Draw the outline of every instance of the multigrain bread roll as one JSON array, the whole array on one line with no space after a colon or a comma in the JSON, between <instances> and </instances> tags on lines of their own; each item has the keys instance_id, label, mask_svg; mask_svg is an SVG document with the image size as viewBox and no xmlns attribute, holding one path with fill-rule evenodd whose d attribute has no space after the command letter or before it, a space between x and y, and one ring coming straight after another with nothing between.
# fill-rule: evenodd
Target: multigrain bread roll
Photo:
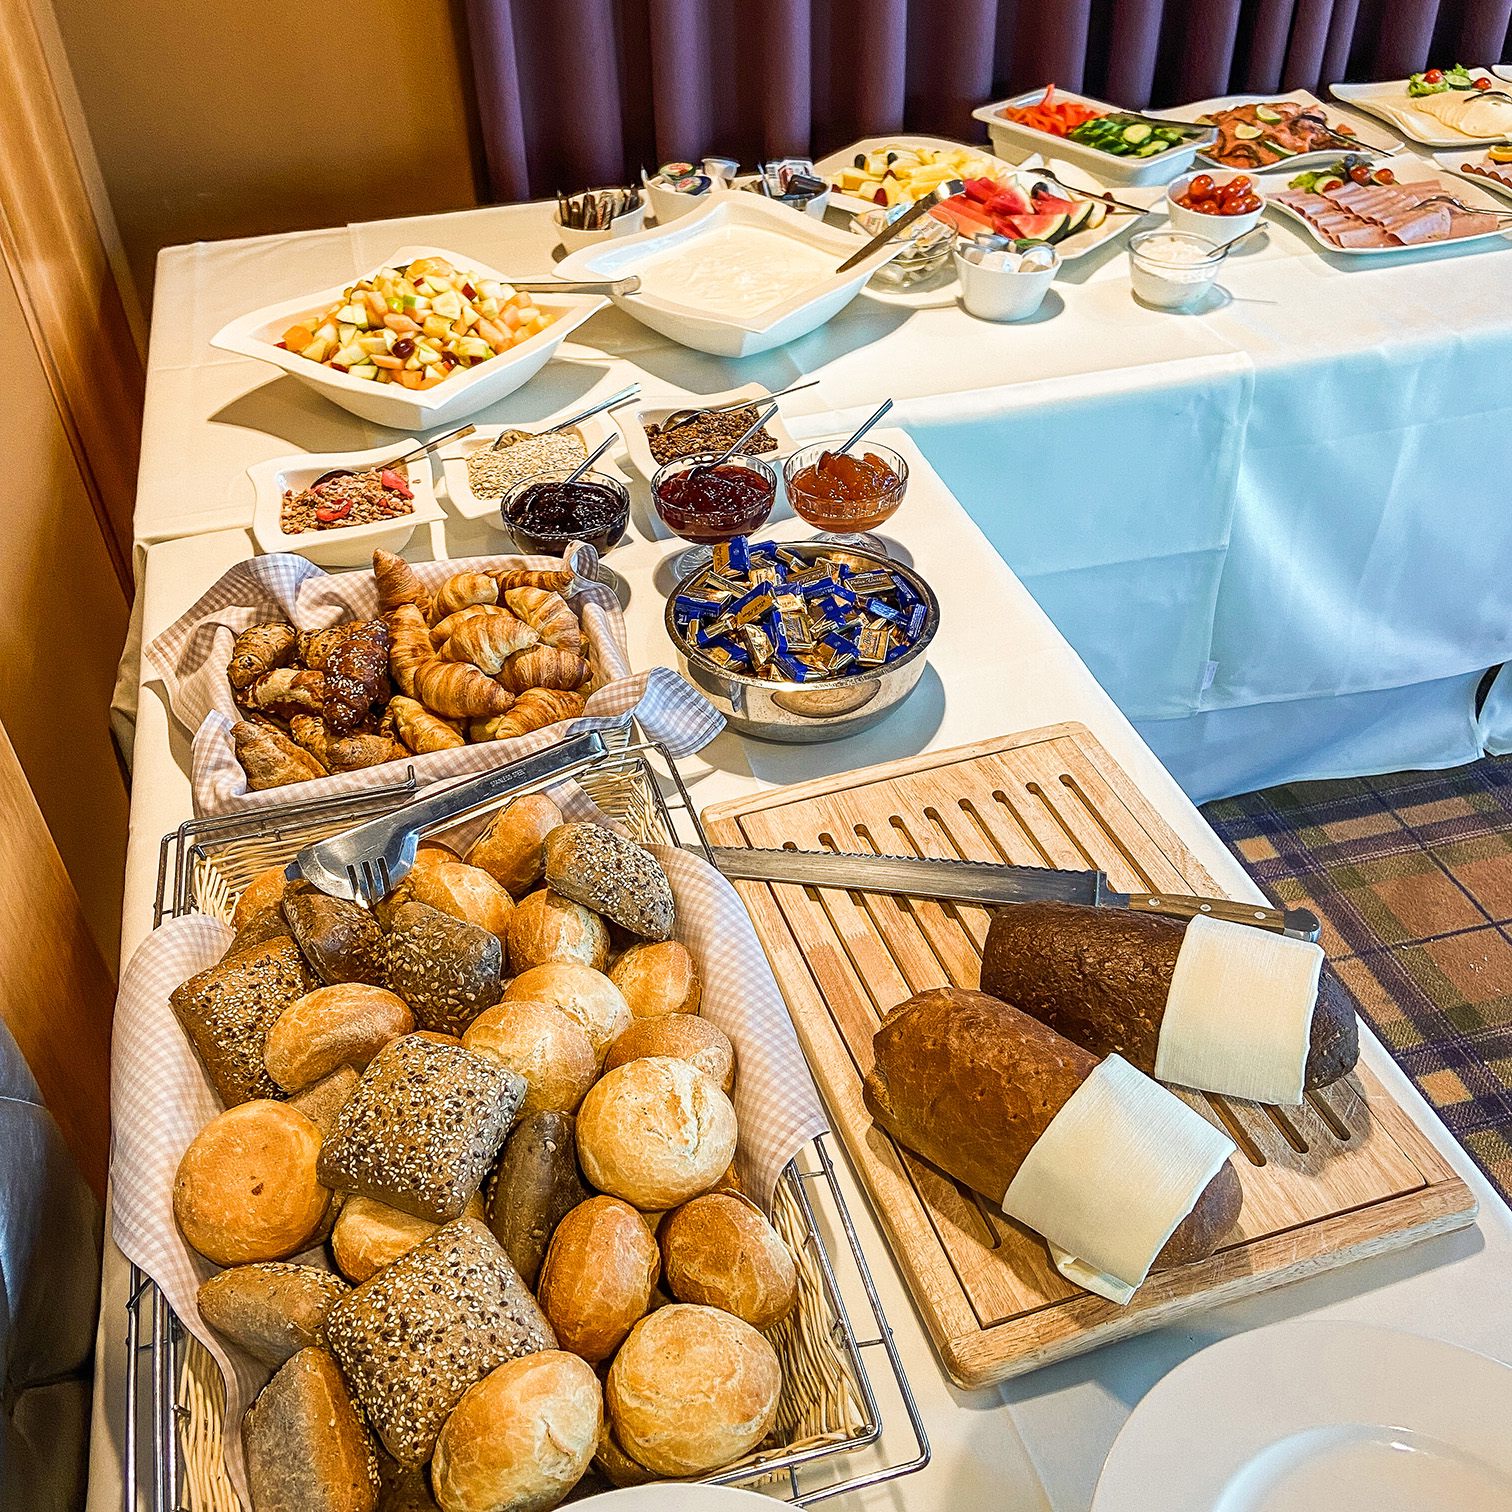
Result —
<instances>
[{"instance_id":1,"label":"multigrain bread roll","mask_svg":"<svg viewBox=\"0 0 1512 1512\"><path fill-rule=\"evenodd\" d=\"M237 1266L221 1271L198 1287L197 1300L201 1318L219 1333L261 1363L275 1370L302 1349L323 1344L324 1319L335 1302L350 1289L340 1276L317 1266L270 1262Z\"/></svg>"},{"instance_id":2,"label":"multigrain bread roll","mask_svg":"<svg viewBox=\"0 0 1512 1512\"><path fill-rule=\"evenodd\" d=\"M415 1029L413 1016L404 1001L389 990L364 983L344 983L317 989L290 1004L269 1031L264 1047L264 1066L285 1093L299 1092L344 1064L363 1070L386 1043Z\"/></svg>"},{"instance_id":3,"label":"multigrain bread roll","mask_svg":"<svg viewBox=\"0 0 1512 1512\"><path fill-rule=\"evenodd\" d=\"M632 945L615 963L608 974L620 989L636 1018L649 1018L669 1014L696 1014L701 1000L701 984L696 964L687 949L677 941L666 940Z\"/></svg>"},{"instance_id":4,"label":"multigrain bread roll","mask_svg":"<svg viewBox=\"0 0 1512 1512\"><path fill-rule=\"evenodd\" d=\"M608 1072L637 1059L660 1056L684 1060L704 1073L728 1096L732 1093L735 1073L734 1048L727 1036L712 1022L690 1013L672 1013L653 1018L635 1020L615 1041L605 1058L604 1070Z\"/></svg>"},{"instance_id":5,"label":"multigrain bread roll","mask_svg":"<svg viewBox=\"0 0 1512 1512\"><path fill-rule=\"evenodd\" d=\"M1186 925L1173 919L1123 910L1047 902L1013 905L994 913L983 952L981 989L1008 1002L1100 1058L1116 1052L1149 1076L1154 1074L1162 1020ZM1307 1090L1325 1086L1350 1073L1359 1058L1356 1013L1327 961L1323 962L1303 1079Z\"/></svg>"},{"instance_id":6,"label":"multigrain bread roll","mask_svg":"<svg viewBox=\"0 0 1512 1512\"><path fill-rule=\"evenodd\" d=\"M357 1400L386 1450L402 1466L420 1465L431 1456L439 1430L467 1388L510 1359L557 1347L551 1327L485 1225L464 1217L445 1226L339 1301L327 1316L326 1335Z\"/></svg>"},{"instance_id":7,"label":"multigrain bread roll","mask_svg":"<svg viewBox=\"0 0 1512 1512\"><path fill-rule=\"evenodd\" d=\"M551 960L572 960L602 972L607 964L610 944L608 927L596 912L546 888L539 888L521 900L509 922L508 947L510 970L518 974Z\"/></svg>"},{"instance_id":8,"label":"multigrain bread roll","mask_svg":"<svg viewBox=\"0 0 1512 1512\"><path fill-rule=\"evenodd\" d=\"M312 1122L282 1102L258 1100L240 1104L213 1118L190 1143L179 1164L173 1188L173 1210L186 1239L201 1255L223 1266L284 1259L310 1246L325 1220L331 1193L316 1175L322 1137Z\"/></svg>"},{"instance_id":9,"label":"multigrain bread roll","mask_svg":"<svg viewBox=\"0 0 1512 1512\"><path fill-rule=\"evenodd\" d=\"M331 1251L341 1273L353 1283L360 1284L437 1231L440 1225L408 1214L368 1198L352 1194L345 1202L330 1235ZM484 1210L480 1193L474 1195L463 1212L466 1217L482 1218Z\"/></svg>"},{"instance_id":10,"label":"multigrain bread roll","mask_svg":"<svg viewBox=\"0 0 1512 1512\"><path fill-rule=\"evenodd\" d=\"M564 822L561 810L545 794L529 794L513 801L497 816L488 829L467 852L466 862L487 872L517 899L539 884L545 873L544 846L547 835Z\"/></svg>"},{"instance_id":11,"label":"multigrain bread roll","mask_svg":"<svg viewBox=\"0 0 1512 1512\"><path fill-rule=\"evenodd\" d=\"M551 1239L538 1288L538 1300L563 1347L593 1364L610 1358L646 1311L661 1268L656 1243L636 1209L611 1197L596 1196L580 1204L562 1219Z\"/></svg>"},{"instance_id":12,"label":"multigrain bread roll","mask_svg":"<svg viewBox=\"0 0 1512 1512\"><path fill-rule=\"evenodd\" d=\"M487 1222L526 1285L535 1290L550 1240L565 1215L593 1195L583 1181L578 1164L575 1141L575 1121L570 1114L544 1110L521 1118L511 1132L487 1190Z\"/></svg>"},{"instance_id":13,"label":"multigrain bread roll","mask_svg":"<svg viewBox=\"0 0 1512 1512\"><path fill-rule=\"evenodd\" d=\"M561 825L547 836L545 846L545 871L548 887L602 914L638 937L663 941L670 936L676 913L670 885L662 868L644 848L598 824L576 823Z\"/></svg>"},{"instance_id":14,"label":"multigrain bread roll","mask_svg":"<svg viewBox=\"0 0 1512 1512\"><path fill-rule=\"evenodd\" d=\"M231 918L231 926L238 934L244 929L253 916L280 904L288 880L283 867L272 866L257 874L247 885L238 900Z\"/></svg>"},{"instance_id":15,"label":"multigrain bread roll","mask_svg":"<svg viewBox=\"0 0 1512 1512\"><path fill-rule=\"evenodd\" d=\"M497 1063L464 1048L409 1035L392 1042L373 1059L319 1154L320 1177L328 1185L371 1198L431 1222L445 1223L461 1215L501 1148L524 1093L524 1081Z\"/></svg>"},{"instance_id":16,"label":"multigrain bread roll","mask_svg":"<svg viewBox=\"0 0 1512 1512\"><path fill-rule=\"evenodd\" d=\"M381 929L371 913L355 903L327 895L306 883L287 883L280 906L300 948L318 976L324 983L359 982L386 985L386 953Z\"/></svg>"},{"instance_id":17,"label":"multigrain bread roll","mask_svg":"<svg viewBox=\"0 0 1512 1512\"><path fill-rule=\"evenodd\" d=\"M411 870L400 889L403 899L425 904L453 918L465 921L491 933L504 945L514 907L511 896L491 875L477 867L455 862Z\"/></svg>"},{"instance_id":18,"label":"multigrain bread roll","mask_svg":"<svg viewBox=\"0 0 1512 1512\"><path fill-rule=\"evenodd\" d=\"M170 995L170 1006L204 1065L219 1096L228 1108L254 1098L278 1098L280 1090L264 1066L265 1037L286 1008L317 985L294 940L282 937L223 961L187 980Z\"/></svg>"},{"instance_id":19,"label":"multigrain bread roll","mask_svg":"<svg viewBox=\"0 0 1512 1512\"><path fill-rule=\"evenodd\" d=\"M541 1111L574 1112L597 1075L597 1060L592 1040L580 1024L557 1007L523 1000L507 1000L479 1014L461 1038L464 1046L505 1066L525 1080L527 1090L517 1116L521 1118Z\"/></svg>"},{"instance_id":20,"label":"multigrain bread roll","mask_svg":"<svg viewBox=\"0 0 1512 1512\"><path fill-rule=\"evenodd\" d=\"M702 1475L728 1464L755 1448L771 1429L782 1387L781 1369L774 1349L760 1333L733 1315L708 1307L676 1303L653 1312L638 1323L610 1366L604 1400L615 1438L634 1459L664 1476Z\"/></svg>"},{"instance_id":21,"label":"multigrain bread roll","mask_svg":"<svg viewBox=\"0 0 1512 1512\"><path fill-rule=\"evenodd\" d=\"M874 1063L863 1084L864 1102L878 1124L898 1141L995 1202L1000 1202L1031 1148L1099 1061L1029 1015L983 993L948 986L920 994L889 1011L873 1037ZM1243 1194L1231 1163L1225 1162L1157 1256L1151 1269L1166 1268L1210 1255L1237 1220Z\"/></svg>"},{"instance_id":22,"label":"multigrain bread roll","mask_svg":"<svg viewBox=\"0 0 1512 1512\"><path fill-rule=\"evenodd\" d=\"M504 950L496 934L419 902L408 902L392 911L388 949L389 984L410 1006L420 1027L459 1036L477 1015L500 999L503 986Z\"/></svg>"},{"instance_id":23,"label":"multigrain bread roll","mask_svg":"<svg viewBox=\"0 0 1512 1512\"><path fill-rule=\"evenodd\" d=\"M243 1417L242 1434L254 1512L374 1512L378 1502L378 1467L372 1439L353 1404L335 1359L326 1349L310 1347L299 1351L273 1376Z\"/></svg>"},{"instance_id":24,"label":"multigrain bread roll","mask_svg":"<svg viewBox=\"0 0 1512 1512\"><path fill-rule=\"evenodd\" d=\"M731 1313L763 1331L789 1314L798 1297L796 1267L787 1246L753 1202L730 1192L701 1196L670 1213L660 1226L660 1246L668 1289L679 1302L705 1304Z\"/></svg>"},{"instance_id":25,"label":"multigrain bread roll","mask_svg":"<svg viewBox=\"0 0 1512 1512\"><path fill-rule=\"evenodd\" d=\"M439 1434L432 1470L433 1491L443 1512L541 1512L556 1505L580 1480L594 1457L603 1417L601 1388L593 1370L576 1355L560 1351L545 1351L504 1364L468 1389Z\"/></svg>"},{"instance_id":26,"label":"multigrain bread roll","mask_svg":"<svg viewBox=\"0 0 1512 1512\"><path fill-rule=\"evenodd\" d=\"M504 991L504 1000L544 1003L559 1008L584 1029L593 1045L596 1058L600 1064L609 1047L630 1024L631 1015L622 995L605 974L574 961L556 960L530 969L515 978Z\"/></svg>"},{"instance_id":27,"label":"multigrain bread roll","mask_svg":"<svg viewBox=\"0 0 1512 1512\"><path fill-rule=\"evenodd\" d=\"M736 1116L729 1100L712 1080L686 1062L666 1056L635 1060L606 1074L590 1091L579 1110L576 1133L580 1163L590 1184L643 1210L654 1211L675 1207L711 1188L731 1162L737 1142Z\"/></svg>"},{"instance_id":28,"label":"multigrain bread roll","mask_svg":"<svg viewBox=\"0 0 1512 1512\"><path fill-rule=\"evenodd\" d=\"M302 1113L317 1126L323 1140L330 1134L340 1113L355 1092L360 1080L358 1071L350 1066L340 1066L326 1077L288 1098L289 1106Z\"/></svg>"}]
</instances>

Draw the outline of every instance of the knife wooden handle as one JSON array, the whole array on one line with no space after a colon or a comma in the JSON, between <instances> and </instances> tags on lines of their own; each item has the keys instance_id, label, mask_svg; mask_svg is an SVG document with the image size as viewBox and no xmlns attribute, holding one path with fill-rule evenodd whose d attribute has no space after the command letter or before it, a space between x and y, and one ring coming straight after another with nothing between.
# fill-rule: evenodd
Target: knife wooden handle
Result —
<instances>
[{"instance_id":1,"label":"knife wooden handle","mask_svg":"<svg viewBox=\"0 0 1512 1512\"><path fill-rule=\"evenodd\" d=\"M1282 911L1261 906L1227 900L1175 894L1145 895L1130 895L1128 906L1131 911L1159 914L1185 920L1203 915L1230 922L1258 927L1278 932L1285 932L1288 918Z\"/></svg>"}]
</instances>

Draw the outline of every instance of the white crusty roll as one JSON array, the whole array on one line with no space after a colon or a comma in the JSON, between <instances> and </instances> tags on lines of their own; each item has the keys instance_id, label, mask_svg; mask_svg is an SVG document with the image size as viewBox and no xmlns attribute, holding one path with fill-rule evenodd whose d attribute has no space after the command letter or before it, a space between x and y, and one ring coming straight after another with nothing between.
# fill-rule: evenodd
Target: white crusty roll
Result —
<instances>
[{"instance_id":1,"label":"white crusty roll","mask_svg":"<svg viewBox=\"0 0 1512 1512\"><path fill-rule=\"evenodd\" d=\"M730 1101L710 1078L687 1062L667 1057L637 1059L606 1074L586 1095L577 1118L577 1144L581 1167L591 1185L648 1212L676 1207L713 1187L730 1163L737 1144L737 1121Z\"/></svg>"},{"instance_id":2,"label":"white crusty roll","mask_svg":"<svg viewBox=\"0 0 1512 1512\"><path fill-rule=\"evenodd\" d=\"M541 881L545 871L544 844L547 835L564 821L561 811L545 794L529 794L514 801L498 815L488 829L467 852L466 863L484 869L517 899Z\"/></svg>"},{"instance_id":3,"label":"white crusty roll","mask_svg":"<svg viewBox=\"0 0 1512 1512\"><path fill-rule=\"evenodd\" d=\"M608 1375L604 1400L615 1439L634 1459L664 1476L702 1475L728 1464L754 1449L772 1428L782 1385L781 1369L774 1349L759 1332L735 1316L704 1305L671 1304L652 1313L638 1323L615 1358Z\"/></svg>"},{"instance_id":4,"label":"white crusty roll","mask_svg":"<svg viewBox=\"0 0 1512 1512\"><path fill-rule=\"evenodd\" d=\"M404 900L424 903L447 915L476 925L494 935L504 944L514 907L512 897L488 872L478 867L455 861L444 862L414 868L401 886Z\"/></svg>"},{"instance_id":5,"label":"white crusty roll","mask_svg":"<svg viewBox=\"0 0 1512 1512\"><path fill-rule=\"evenodd\" d=\"M681 1302L698 1303L723 1309L764 1331L790 1313L798 1295L796 1269L789 1248L753 1202L729 1192L702 1195L669 1214L660 1227L660 1243L668 1290Z\"/></svg>"},{"instance_id":6,"label":"white crusty roll","mask_svg":"<svg viewBox=\"0 0 1512 1512\"><path fill-rule=\"evenodd\" d=\"M634 1060L654 1056L670 1057L686 1061L702 1071L728 1096L732 1093L735 1071L734 1049L728 1037L713 1022L693 1014L676 1013L645 1019L637 1018L612 1045L604 1063L605 1072Z\"/></svg>"},{"instance_id":7,"label":"white crusty roll","mask_svg":"<svg viewBox=\"0 0 1512 1512\"><path fill-rule=\"evenodd\" d=\"M259 1099L240 1104L214 1117L189 1144L178 1167L173 1188L173 1210L186 1239L201 1255L223 1266L288 1258L315 1243L327 1213L332 1193L315 1178L321 1143L320 1131L312 1121L283 1102Z\"/></svg>"},{"instance_id":8,"label":"white crusty roll","mask_svg":"<svg viewBox=\"0 0 1512 1512\"><path fill-rule=\"evenodd\" d=\"M574 1112L597 1075L598 1063L592 1039L578 1021L551 1004L509 999L483 1012L468 1026L461 1040L465 1047L496 1060L524 1079L528 1090L516 1116L519 1121L539 1111Z\"/></svg>"},{"instance_id":9,"label":"white crusty roll","mask_svg":"<svg viewBox=\"0 0 1512 1512\"><path fill-rule=\"evenodd\" d=\"M544 1003L559 1008L583 1028L592 1042L597 1061L600 1065L609 1047L631 1023L631 1014L621 993L603 973L575 961L557 960L530 969L515 978L504 991L504 1000Z\"/></svg>"},{"instance_id":10,"label":"white crusty roll","mask_svg":"<svg viewBox=\"0 0 1512 1512\"><path fill-rule=\"evenodd\" d=\"M344 1064L361 1071L389 1041L412 1032L416 1026L408 1005L398 996L383 988L360 982L345 982L316 989L292 1002L274 1023L265 1040L263 1058L268 1073L283 1091L293 1093L311 1085Z\"/></svg>"},{"instance_id":11,"label":"white crusty roll","mask_svg":"<svg viewBox=\"0 0 1512 1512\"><path fill-rule=\"evenodd\" d=\"M549 1349L504 1363L466 1391L438 1435L432 1469L432 1488L442 1512L543 1512L559 1503L585 1473L596 1451L602 1419L602 1392L593 1370L575 1354Z\"/></svg>"},{"instance_id":12,"label":"white crusty roll","mask_svg":"<svg viewBox=\"0 0 1512 1512\"><path fill-rule=\"evenodd\" d=\"M550 1241L536 1295L562 1346L593 1364L610 1358L647 1310L660 1269L656 1243L639 1211L611 1197L597 1196L578 1204L560 1221Z\"/></svg>"},{"instance_id":13,"label":"white crusty roll","mask_svg":"<svg viewBox=\"0 0 1512 1512\"><path fill-rule=\"evenodd\" d=\"M518 974L551 960L572 960L602 972L607 962L610 944L608 927L598 913L547 888L538 888L520 901L508 923L508 945L510 970Z\"/></svg>"},{"instance_id":14,"label":"white crusty roll","mask_svg":"<svg viewBox=\"0 0 1512 1512\"><path fill-rule=\"evenodd\" d=\"M331 1249L340 1272L354 1283L360 1284L436 1232L441 1225L400 1211L376 1200L353 1194L345 1200L330 1237ZM484 1210L481 1194L475 1194L464 1211L463 1215L483 1220Z\"/></svg>"},{"instance_id":15,"label":"white crusty roll","mask_svg":"<svg viewBox=\"0 0 1512 1512\"><path fill-rule=\"evenodd\" d=\"M609 974L624 996L635 1018L647 1018L674 1013L691 1014L697 1013L701 999L701 984L696 964L688 950L678 941L668 940L633 945L616 961Z\"/></svg>"}]
</instances>

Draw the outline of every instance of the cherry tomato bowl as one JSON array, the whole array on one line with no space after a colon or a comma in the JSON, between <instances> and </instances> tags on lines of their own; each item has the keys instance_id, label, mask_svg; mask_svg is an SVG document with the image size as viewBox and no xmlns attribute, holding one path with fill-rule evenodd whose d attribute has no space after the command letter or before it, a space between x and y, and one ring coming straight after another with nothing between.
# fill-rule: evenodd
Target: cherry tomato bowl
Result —
<instances>
[{"instance_id":1,"label":"cherry tomato bowl","mask_svg":"<svg viewBox=\"0 0 1512 1512\"><path fill-rule=\"evenodd\" d=\"M1264 200L1257 176L1254 172L1214 170L1181 176L1167 187L1166 206L1172 228L1202 236L1219 243L1230 240L1253 228L1264 213Z\"/></svg>"}]
</instances>

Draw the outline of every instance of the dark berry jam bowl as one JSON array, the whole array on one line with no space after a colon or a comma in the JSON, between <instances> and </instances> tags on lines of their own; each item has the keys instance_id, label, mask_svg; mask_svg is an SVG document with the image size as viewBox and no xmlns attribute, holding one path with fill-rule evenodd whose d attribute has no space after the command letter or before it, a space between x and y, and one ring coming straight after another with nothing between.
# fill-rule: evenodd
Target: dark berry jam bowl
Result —
<instances>
[{"instance_id":1,"label":"dark berry jam bowl","mask_svg":"<svg viewBox=\"0 0 1512 1512\"><path fill-rule=\"evenodd\" d=\"M585 541L603 554L623 539L629 520L630 496L624 481L610 474L589 471L572 484L565 483L573 468L559 468L527 477L510 488L499 505L502 527L523 553L558 556L572 540Z\"/></svg>"}]
</instances>

